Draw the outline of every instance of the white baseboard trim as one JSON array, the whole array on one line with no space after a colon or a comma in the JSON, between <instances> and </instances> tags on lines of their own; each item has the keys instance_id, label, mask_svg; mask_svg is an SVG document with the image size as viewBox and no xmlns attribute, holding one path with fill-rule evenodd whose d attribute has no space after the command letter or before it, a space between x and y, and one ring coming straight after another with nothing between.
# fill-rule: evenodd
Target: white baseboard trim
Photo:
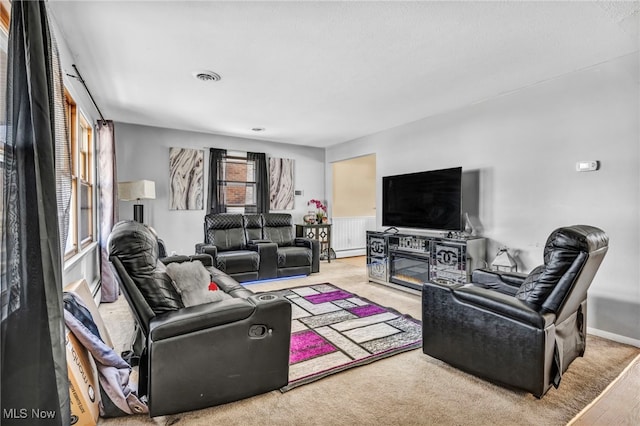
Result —
<instances>
[{"instance_id":1,"label":"white baseboard trim","mask_svg":"<svg viewBox=\"0 0 640 426\"><path fill-rule=\"evenodd\" d=\"M635 339L620 335L601 330L589 327L587 327L587 333L591 334L624 344L628 344L640 348L640 339Z\"/></svg>"},{"instance_id":2,"label":"white baseboard trim","mask_svg":"<svg viewBox=\"0 0 640 426\"><path fill-rule=\"evenodd\" d=\"M362 256L366 255L366 250L367 249L364 248L360 249L356 249L344 250L336 251L336 258L352 257L357 256Z\"/></svg>"}]
</instances>

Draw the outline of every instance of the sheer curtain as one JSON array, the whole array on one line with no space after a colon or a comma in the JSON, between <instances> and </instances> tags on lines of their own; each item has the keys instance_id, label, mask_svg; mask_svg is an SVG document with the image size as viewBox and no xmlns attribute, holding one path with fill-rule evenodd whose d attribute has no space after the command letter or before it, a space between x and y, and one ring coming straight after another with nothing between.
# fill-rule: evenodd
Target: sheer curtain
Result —
<instances>
[{"instance_id":1,"label":"sheer curtain","mask_svg":"<svg viewBox=\"0 0 640 426\"><path fill-rule=\"evenodd\" d=\"M256 201L257 213L268 213L270 205L269 188L269 180L266 157L266 153L259 153L247 152L247 159L254 161L255 167L256 193Z\"/></svg>"},{"instance_id":2,"label":"sheer curtain","mask_svg":"<svg viewBox=\"0 0 640 426\"><path fill-rule=\"evenodd\" d=\"M113 226L118 219L117 187L115 149L115 140L114 125L111 120L99 120L97 124L97 162L99 187L98 198L98 207L100 228L99 243L101 258L101 302L113 302L117 300L119 295L119 286L109 265L107 241Z\"/></svg>"},{"instance_id":3,"label":"sheer curtain","mask_svg":"<svg viewBox=\"0 0 640 426\"><path fill-rule=\"evenodd\" d=\"M2 318L0 330L1 413L6 409L46 410L55 411L55 417L49 424L67 424L70 418L68 377L65 353L62 301L62 250L66 226L62 219L69 203L57 190L65 191L65 166L69 159L55 141L66 145L64 121L59 119L62 109L62 81L55 42L51 36L44 2L36 2L13 0L9 35L6 132L3 196L1 284L2 296ZM3 417L2 424L24 424L24 419Z\"/></svg>"}]
</instances>

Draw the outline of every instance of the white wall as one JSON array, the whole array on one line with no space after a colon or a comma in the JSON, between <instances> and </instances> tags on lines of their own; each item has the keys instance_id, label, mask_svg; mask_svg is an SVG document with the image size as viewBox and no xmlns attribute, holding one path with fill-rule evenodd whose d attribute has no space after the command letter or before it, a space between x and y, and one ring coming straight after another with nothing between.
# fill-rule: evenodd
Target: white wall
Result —
<instances>
[{"instance_id":1,"label":"white wall","mask_svg":"<svg viewBox=\"0 0 640 426\"><path fill-rule=\"evenodd\" d=\"M488 261L492 260L500 244L516 250L520 271L528 271L542 262L542 248L549 233L560 225L589 224L602 228L610 236L610 249L590 289L588 326L640 341L640 158L639 57L635 54L541 83L451 112L419 121L332 147L327 150L327 183L331 189L331 162L372 153L377 155L377 210L381 213L381 177L387 175L459 166L466 170L478 170L480 178L480 221L488 240ZM581 160L599 160L602 168L595 172L575 172L575 163ZM378 227L382 219L378 213Z\"/></svg>"},{"instance_id":2,"label":"white wall","mask_svg":"<svg viewBox=\"0 0 640 426\"><path fill-rule=\"evenodd\" d=\"M167 250L183 254L193 254L195 244L203 241L203 228L204 210L169 210L169 148L174 147L205 150L205 172L204 201L206 205L206 198L208 170L208 149L213 148L266 153L268 157L294 159L295 174L294 178L295 190L304 190L304 195L295 197L295 210L285 212L292 213L296 222L302 223L302 217L307 211L307 201L313 198L324 198L325 161L323 149L276 143L240 138L121 123L116 123L115 128L118 181L125 181L147 179L155 181L156 189L156 200L144 200L144 221L155 229L167 245ZM120 220L133 218L133 203L120 201Z\"/></svg>"}]
</instances>

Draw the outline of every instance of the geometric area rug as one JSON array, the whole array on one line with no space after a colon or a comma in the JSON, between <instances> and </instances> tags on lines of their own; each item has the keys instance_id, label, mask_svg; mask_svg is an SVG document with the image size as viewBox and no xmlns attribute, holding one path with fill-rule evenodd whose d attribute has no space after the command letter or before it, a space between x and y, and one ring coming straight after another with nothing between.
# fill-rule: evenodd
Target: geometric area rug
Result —
<instances>
[{"instance_id":1,"label":"geometric area rug","mask_svg":"<svg viewBox=\"0 0 640 426\"><path fill-rule=\"evenodd\" d=\"M292 322L290 355L289 384L279 390L284 392L350 368L366 364L407 351L420 348L422 341L422 326L420 321L389 308L381 306L328 283L298 287L272 292L287 298L292 303Z\"/></svg>"}]
</instances>

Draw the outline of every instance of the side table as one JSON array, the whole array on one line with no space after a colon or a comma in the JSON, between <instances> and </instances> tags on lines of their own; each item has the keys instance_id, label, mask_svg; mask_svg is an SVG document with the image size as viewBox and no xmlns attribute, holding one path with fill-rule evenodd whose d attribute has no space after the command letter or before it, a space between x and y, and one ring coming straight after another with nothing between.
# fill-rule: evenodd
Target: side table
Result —
<instances>
[{"instance_id":1,"label":"side table","mask_svg":"<svg viewBox=\"0 0 640 426\"><path fill-rule=\"evenodd\" d=\"M320 244L320 260L326 260L330 263L332 257L335 258L335 254L331 248L331 224L324 223L322 224L296 224L296 236L301 237L318 240Z\"/></svg>"}]
</instances>

